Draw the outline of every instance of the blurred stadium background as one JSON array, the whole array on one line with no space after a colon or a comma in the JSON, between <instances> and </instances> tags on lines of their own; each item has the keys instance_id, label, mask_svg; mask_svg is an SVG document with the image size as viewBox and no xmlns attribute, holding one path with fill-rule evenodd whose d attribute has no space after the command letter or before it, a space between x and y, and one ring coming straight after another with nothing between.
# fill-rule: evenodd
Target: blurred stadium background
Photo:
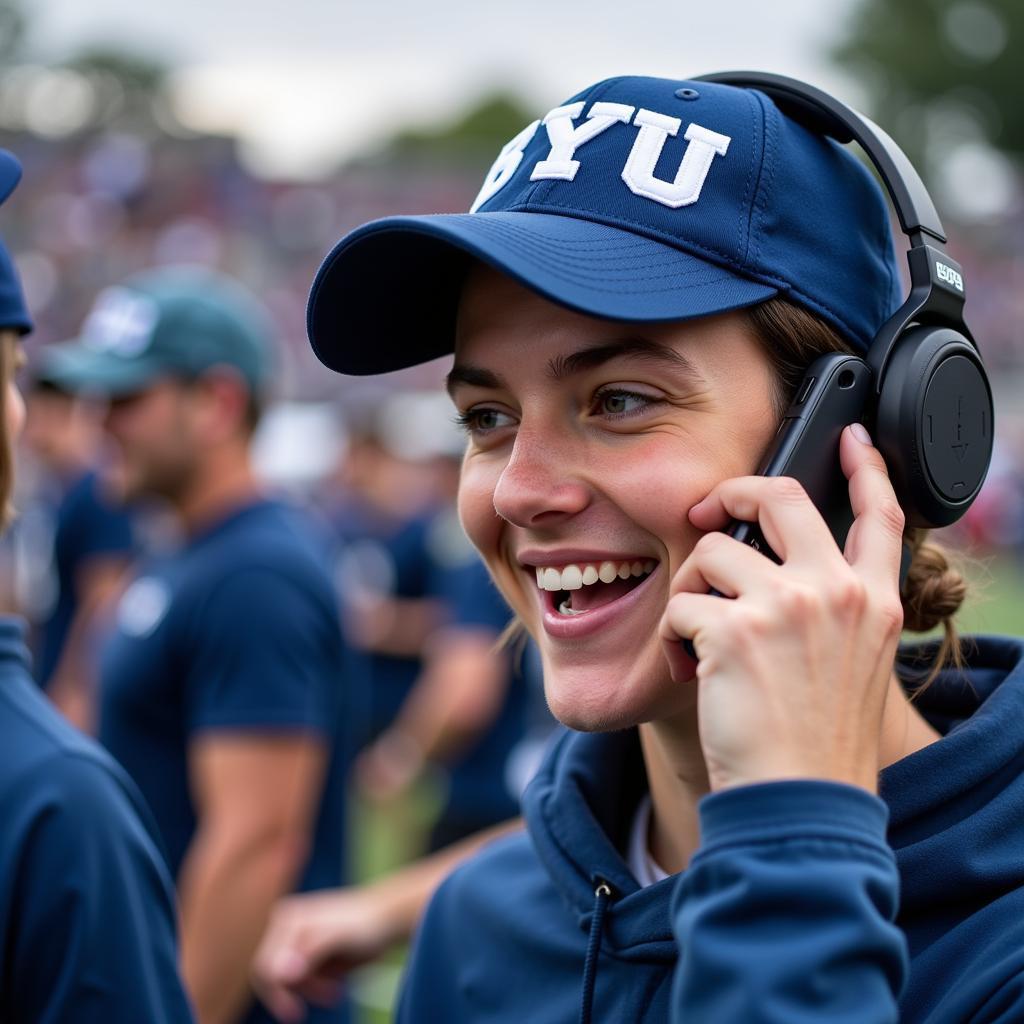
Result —
<instances>
[{"instance_id":1,"label":"blurred stadium background","mask_svg":"<svg viewBox=\"0 0 1024 1024\"><path fill-rule=\"evenodd\" d=\"M187 261L215 266L240 278L266 300L280 329L277 405L263 427L259 449L266 472L283 485L306 491L333 467L344 444L344 406L402 388L436 388L442 373L436 364L374 383L341 381L318 366L304 338L304 303L317 264L341 233L376 215L466 210L497 150L531 119L591 80L625 71L682 76L729 66L757 67L811 79L870 113L910 152L931 185L968 283L967 313L997 386L997 450L983 497L947 539L968 556L976 586L962 621L967 629L1019 633L1024 629L1024 157L1024 108L1018 92L1024 57L1024 6L1015 0L805 0L768 6L744 0L705 7L637 2L628 6L522 3L515 12L452 0L364 5L292 0L286 10L226 0L150 6L121 0L0 0L0 143L23 161L26 180L3 212L3 234L15 254L37 322L33 346L73 337L97 290L142 267ZM377 872L402 856L393 826L375 819L363 831L362 872ZM364 1002L386 1008L395 975L377 972L363 978Z\"/></svg>"}]
</instances>

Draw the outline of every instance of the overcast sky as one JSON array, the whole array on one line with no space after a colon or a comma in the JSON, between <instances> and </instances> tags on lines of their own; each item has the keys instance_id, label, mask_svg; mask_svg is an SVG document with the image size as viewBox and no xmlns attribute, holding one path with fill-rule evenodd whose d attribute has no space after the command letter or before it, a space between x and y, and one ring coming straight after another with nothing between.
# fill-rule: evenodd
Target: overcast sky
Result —
<instances>
[{"instance_id":1,"label":"overcast sky","mask_svg":"<svg viewBox=\"0 0 1024 1024\"><path fill-rule=\"evenodd\" d=\"M676 0L585 3L580 0L519 0L515 4L467 0L389 0L353 4L344 0L186 0L27 0L33 16L32 44L42 56L62 56L86 43L117 41L172 62L179 112L196 127L240 132L253 159L271 170L317 170L404 125L451 116L474 102L485 89L504 86L518 91L540 114L593 81L622 72L679 77L711 70L743 67L777 71L810 79L854 103L859 99L850 82L828 63L827 47L840 33L853 0Z\"/></svg>"}]
</instances>

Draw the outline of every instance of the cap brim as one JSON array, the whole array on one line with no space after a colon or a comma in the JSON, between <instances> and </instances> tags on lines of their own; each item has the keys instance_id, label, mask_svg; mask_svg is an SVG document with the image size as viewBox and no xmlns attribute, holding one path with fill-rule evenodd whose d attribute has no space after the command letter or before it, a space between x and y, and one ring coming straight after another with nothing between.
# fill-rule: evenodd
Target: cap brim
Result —
<instances>
[{"instance_id":1,"label":"cap brim","mask_svg":"<svg viewBox=\"0 0 1024 1024\"><path fill-rule=\"evenodd\" d=\"M14 190L22 176L22 167L16 158L6 150L0 149L0 203L4 202Z\"/></svg>"},{"instance_id":2,"label":"cap brim","mask_svg":"<svg viewBox=\"0 0 1024 1024\"><path fill-rule=\"evenodd\" d=\"M340 241L324 261L314 280L307 310L307 327L313 350L325 365L344 374L364 375L388 372L421 363L453 351L458 296L469 259L481 260L555 302L592 316L633 322L659 322L690 319L745 307L771 298L779 289L746 279L664 243L604 224L549 213L501 212L388 218L367 224Z\"/></svg>"},{"instance_id":3,"label":"cap brim","mask_svg":"<svg viewBox=\"0 0 1024 1024\"><path fill-rule=\"evenodd\" d=\"M128 359L106 352L94 350L75 341L47 346L41 353L32 374L37 378L71 393L81 393L113 398L126 396L144 390L165 372L165 368L145 359Z\"/></svg>"}]
</instances>

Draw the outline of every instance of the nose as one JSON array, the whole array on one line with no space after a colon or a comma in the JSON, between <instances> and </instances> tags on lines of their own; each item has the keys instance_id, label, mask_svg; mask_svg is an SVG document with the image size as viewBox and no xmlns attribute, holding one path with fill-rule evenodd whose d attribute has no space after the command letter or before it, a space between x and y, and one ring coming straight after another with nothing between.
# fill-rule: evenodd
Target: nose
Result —
<instances>
[{"instance_id":1,"label":"nose","mask_svg":"<svg viewBox=\"0 0 1024 1024\"><path fill-rule=\"evenodd\" d=\"M527 433L520 427L509 459L501 473L493 495L495 510L499 516L515 526L526 527L554 525L560 520L577 514L587 507L591 499L590 488L576 471L574 458L566 443L558 438L544 437Z\"/></svg>"}]
</instances>

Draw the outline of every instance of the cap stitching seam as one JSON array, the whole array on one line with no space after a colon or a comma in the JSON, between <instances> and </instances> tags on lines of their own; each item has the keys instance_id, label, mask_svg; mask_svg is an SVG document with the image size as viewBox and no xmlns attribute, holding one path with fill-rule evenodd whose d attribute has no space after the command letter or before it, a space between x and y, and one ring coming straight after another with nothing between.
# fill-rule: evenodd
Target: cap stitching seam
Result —
<instances>
[{"instance_id":1,"label":"cap stitching seam","mask_svg":"<svg viewBox=\"0 0 1024 1024\"><path fill-rule=\"evenodd\" d=\"M756 190L753 201L750 205L748 215L744 218L741 212L740 224L741 238L739 250L742 252L741 263L744 267L748 265L751 240L751 224L756 204ZM755 161L752 156L748 166L742 201L745 210L751 194L751 183L754 176ZM758 104L755 98L747 91L746 98L754 116L755 145L751 153L756 152L756 139Z\"/></svg>"},{"instance_id":2,"label":"cap stitching seam","mask_svg":"<svg viewBox=\"0 0 1024 1024\"><path fill-rule=\"evenodd\" d=\"M751 218L759 227L754 230L759 241L754 246L752 256L755 263L760 265L764 222L768 206L768 195L774 183L776 161L774 160L776 122L767 106L769 101L759 93L754 92L751 97L757 102L762 114L762 129L764 133L763 155L758 182L751 211Z\"/></svg>"},{"instance_id":3,"label":"cap stitching seam","mask_svg":"<svg viewBox=\"0 0 1024 1024\"><path fill-rule=\"evenodd\" d=\"M711 247L686 240L687 246L679 245L681 239L677 236L654 230L645 225L642 226L604 214L599 215L592 211L587 211L587 216L582 216L578 209L550 206L546 206L541 209L530 209L521 204L517 204L506 212L515 213L519 212L557 215L622 229L629 233L654 240L692 256L704 256L728 265L749 276L749 271L736 258ZM758 275L774 286L789 287L789 282L770 273L759 270Z\"/></svg>"}]
</instances>

